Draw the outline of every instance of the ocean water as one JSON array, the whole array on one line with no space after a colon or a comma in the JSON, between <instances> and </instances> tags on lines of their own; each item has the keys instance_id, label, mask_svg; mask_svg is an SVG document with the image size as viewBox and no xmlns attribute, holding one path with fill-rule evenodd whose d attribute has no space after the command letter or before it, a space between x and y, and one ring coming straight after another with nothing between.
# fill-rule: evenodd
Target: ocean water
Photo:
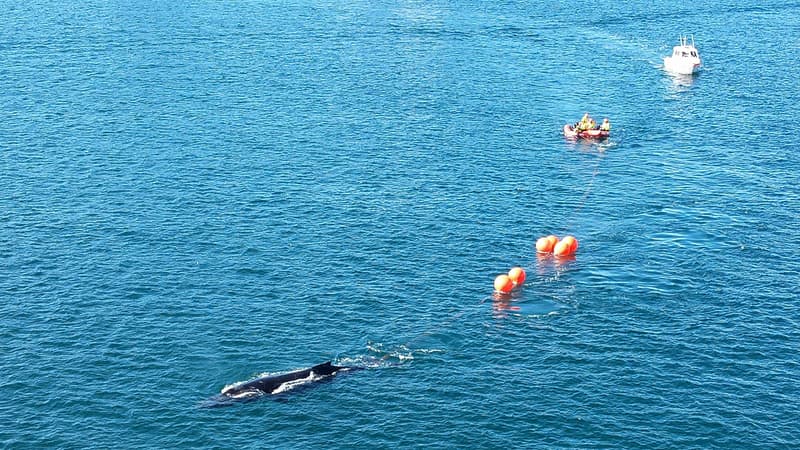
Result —
<instances>
[{"instance_id":1,"label":"ocean water","mask_svg":"<svg viewBox=\"0 0 800 450\"><path fill-rule=\"evenodd\" d=\"M767 0L754 6L732 1L637 1L580 5L561 2L325 1L57 2L2 2L0 24L0 445L7 448L800 448L800 236L799 147L793 125L800 110L800 2ZM328 361L369 367L296 392L225 408L200 408L203 401L233 383ZM694 78L665 74L661 63L681 34L693 34L705 65ZM586 112L612 119L612 138L600 143L565 141L559 130ZM581 246L572 260L536 256L535 240L550 233L577 236ZM526 284L508 300L492 296L492 279L517 264L528 271Z\"/></svg>"}]
</instances>

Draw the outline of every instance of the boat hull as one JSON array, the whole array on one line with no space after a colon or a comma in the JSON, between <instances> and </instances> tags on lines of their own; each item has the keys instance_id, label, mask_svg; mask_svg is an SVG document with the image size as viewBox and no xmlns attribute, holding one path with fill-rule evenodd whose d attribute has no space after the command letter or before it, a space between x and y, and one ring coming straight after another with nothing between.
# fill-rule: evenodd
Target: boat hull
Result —
<instances>
[{"instance_id":1,"label":"boat hull","mask_svg":"<svg viewBox=\"0 0 800 450\"><path fill-rule=\"evenodd\" d=\"M601 139L609 137L610 133L609 131L600 130L598 129L586 130L578 132L571 125L565 124L563 130L564 136L568 138L579 139Z\"/></svg>"},{"instance_id":2,"label":"boat hull","mask_svg":"<svg viewBox=\"0 0 800 450\"><path fill-rule=\"evenodd\" d=\"M678 74L689 75L696 73L699 69L701 65L699 62L686 60L676 60L671 57L664 57L664 67L667 71Z\"/></svg>"}]
</instances>

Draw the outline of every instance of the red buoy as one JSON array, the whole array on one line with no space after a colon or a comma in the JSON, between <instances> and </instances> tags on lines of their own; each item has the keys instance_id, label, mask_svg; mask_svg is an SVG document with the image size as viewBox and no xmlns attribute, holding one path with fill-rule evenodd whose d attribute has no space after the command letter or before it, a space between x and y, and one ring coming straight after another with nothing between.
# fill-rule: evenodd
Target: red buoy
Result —
<instances>
[{"instance_id":1,"label":"red buoy","mask_svg":"<svg viewBox=\"0 0 800 450\"><path fill-rule=\"evenodd\" d=\"M509 270L508 276L514 286L521 286L524 282L526 278L526 274L524 270L520 267L515 267Z\"/></svg>"},{"instance_id":2,"label":"red buoy","mask_svg":"<svg viewBox=\"0 0 800 450\"><path fill-rule=\"evenodd\" d=\"M573 236L569 235L562 239L570 243L570 254L574 253L577 249L578 247L578 243L577 239Z\"/></svg>"},{"instance_id":3,"label":"red buoy","mask_svg":"<svg viewBox=\"0 0 800 450\"><path fill-rule=\"evenodd\" d=\"M555 246L553 252L555 256L566 256L570 254L571 247L571 243L563 240L560 240Z\"/></svg>"},{"instance_id":4,"label":"red buoy","mask_svg":"<svg viewBox=\"0 0 800 450\"><path fill-rule=\"evenodd\" d=\"M496 276L494 283L494 288L497 292L504 293L509 293L513 288L513 283L509 276L504 274Z\"/></svg>"},{"instance_id":5,"label":"red buoy","mask_svg":"<svg viewBox=\"0 0 800 450\"><path fill-rule=\"evenodd\" d=\"M538 252L543 253L552 253L555 246L559 239L554 235L550 235L548 236L539 238L536 243L536 247Z\"/></svg>"},{"instance_id":6,"label":"red buoy","mask_svg":"<svg viewBox=\"0 0 800 450\"><path fill-rule=\"evenodd\" d=\"M546 237L542 237L537 240L536 244L536 248L539 253L551 253L553 249L553 245L551 241Z\"/></svg>"},{"instance_id":7,"label":"red buoy","mask_svg":"<svg viewBox=\"0 0 800 450\"><path fill-rule=\"evenodd\" d=\"M566 256L571 255L575 253L578 247L578 243L577 239L572 236L567 235L562 240L557 243L554 249L554 254L557 256Z\"/></svg>"}]
</instances>

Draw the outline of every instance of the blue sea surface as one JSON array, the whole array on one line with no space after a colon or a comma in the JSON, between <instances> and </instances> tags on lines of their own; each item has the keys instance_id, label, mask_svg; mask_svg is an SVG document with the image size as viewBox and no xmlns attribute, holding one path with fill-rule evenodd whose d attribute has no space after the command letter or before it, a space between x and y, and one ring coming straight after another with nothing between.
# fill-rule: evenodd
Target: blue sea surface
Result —
<instances>
[{"instance_id":1,"label":"blue sea surface","mask_svg":"<svg viewBox=\"0 0 800 450\"><path fill-rule=\"evenodd\" d=\"M199 0L186 2L0 1L0 444L2 448L800 448L800 146L793 128L800 111L800 1L768 0L753 5L729 0L600 2L316 1ZM223 408L201 408L203 402L233 383L326 362L369 367L287 395ZM681 35L693 34L705 66L693 77L670 75L661 63ZM612 137L602 142L565 141L560 129L586 113L612 119ZM537 237L572 234L581 242L574 259L536 255ZM527 269L527 282L509 298L492 295L493 279L515 265Z\"/></svg>"}]
</instances>

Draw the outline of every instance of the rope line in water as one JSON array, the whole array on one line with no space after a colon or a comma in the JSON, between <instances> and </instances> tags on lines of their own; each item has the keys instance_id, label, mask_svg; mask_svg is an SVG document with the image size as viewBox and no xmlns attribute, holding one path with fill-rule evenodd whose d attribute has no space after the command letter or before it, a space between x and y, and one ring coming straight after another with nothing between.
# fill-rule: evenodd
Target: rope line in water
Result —
<instances>
[{"instance_id":1,"label":"rope line in water","mask_svg":"<svg viewBox=\"0 0 800 450\"><path fill-rule=\"evenodd\" d=\"M592 190L594 186L595 180L599 173L600 163L602 159L598 157L597 161L593 170L592 175L582 196L577 207L572 214L573 218L569 225L568 229L572 228L579 214L583 209Z\"/></svg>"}]
</instances>

